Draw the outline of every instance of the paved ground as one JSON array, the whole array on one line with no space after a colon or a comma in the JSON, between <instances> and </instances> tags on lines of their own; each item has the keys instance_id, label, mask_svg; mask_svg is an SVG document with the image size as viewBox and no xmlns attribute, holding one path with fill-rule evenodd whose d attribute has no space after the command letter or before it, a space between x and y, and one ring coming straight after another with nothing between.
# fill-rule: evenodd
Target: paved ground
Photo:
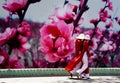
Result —
<instances>
[{"instance_id":1,"label":"paved ground","mask_svg":"<svg viewBox=\"0 0 120 83\"><path fill-rule=\"evenodd\" d=\"M81 80L80 78L79 80L75 78L77 77L72 78L74 79L71 79L67 76L59 76L57 77L25 77L11 78L0 78L0 83L120 83L120 76L91 76L91 78L87 80L83 79Z\"/></svg>"}]
</instances>

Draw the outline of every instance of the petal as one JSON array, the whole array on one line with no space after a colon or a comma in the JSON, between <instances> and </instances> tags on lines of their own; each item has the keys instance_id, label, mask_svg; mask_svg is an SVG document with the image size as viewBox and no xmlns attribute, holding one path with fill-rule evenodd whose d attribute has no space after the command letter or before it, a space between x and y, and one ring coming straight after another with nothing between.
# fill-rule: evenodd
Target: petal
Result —
<instances>
[{"instance_id":1,"label":"petal","mask_svg":"<svg viewBox=\"0 0 120 83\"><path fill-rule=\"evenodd\" d=\"M52 51L53 45L53 40L48 36L45 37L40 39L40 43L41 47L40 45L41 49L39 49L43 52L47 53L48 52Z\"/></svg>"},{"instance_id":2,"label":"petal","mask_svg":"<svg viewBox=\"0 0 120 83\"><path fill-rule=\"evenodd\" d=\"M72 25L68 25L63 21L59 21L57 24L57 26L61 33L61 35L67 39L69 39L71 36L72 31L73 29L72 30L73 26Z\"/></svg>"},{"instance_id":3,"label":"petal","mask_svg":"<svg viewBox=\"0 0 120 83\"><path fill-rule=\"evenodd\" d=\"M56 37L56 35L57 37L60 33L55 23L50 23L52 24L47 24L45 25L40 29L41 37L43 37L47 35L51 34Z\"/></svg>"},{"instance_id":4,"label":"petal","mask_svg":"<svg viewBox=\"0 0 120 83\"><path fill-rule=\"evenodd\" d=\"M64 19L66 14L65 13L65 9L63 8L56 8L55 10L55 14L57 18L62 19Z\"/></svg>"},{"instance_id":5,"label":"petal","mask_svg":"<svg viewBox=\"0 0 120 83\"><path fill-rule=\"evenodd\" d=\"M56 48L61 47L62 44L65 44L65 39L61 37L60 37L56 40L55 45Z\"/></svg>"},{"instance_id":6,"label":"petal","mask_svg":"<svg viewBox=\"0 0 120 83\"><path fill-rule=\"evenodd\" d=\"M53 63L59 60L59 58L53 55L55 54L51 53L47 53L44 58L45 58L45 60L49 61L47 62Z\"/></svg>"}]
</instances>

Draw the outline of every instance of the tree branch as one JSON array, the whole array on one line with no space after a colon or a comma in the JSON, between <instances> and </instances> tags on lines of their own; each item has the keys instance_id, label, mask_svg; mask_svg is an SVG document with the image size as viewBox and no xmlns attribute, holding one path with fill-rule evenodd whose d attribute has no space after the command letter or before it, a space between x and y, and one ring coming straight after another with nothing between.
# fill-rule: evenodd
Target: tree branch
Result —
<instances>
[{"instance_id":1,"label":"tree branch","mask_svg":"<svg viewBox=\"0 0 120 83\"><path fill-rule=\"evenodd\" d=\"M78 24L78 23L82 15L85 11L89 9L87 5L88 0L84 0L84 2L79 13L78 14L78 15L74 22L74 28L73 33L75 29L76 26L77 28Z\"/></svg>"}]
</instances>

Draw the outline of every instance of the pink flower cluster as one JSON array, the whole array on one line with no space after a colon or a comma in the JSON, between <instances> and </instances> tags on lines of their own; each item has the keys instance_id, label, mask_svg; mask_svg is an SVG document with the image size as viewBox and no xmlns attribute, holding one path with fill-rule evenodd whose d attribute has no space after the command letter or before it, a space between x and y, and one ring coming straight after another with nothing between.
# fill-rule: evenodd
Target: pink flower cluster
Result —
<instances>
[{"instance_id":1,"label":"pink flower cluster","mask_svg":"<svg viewBox=\"0 0 120 83\"><path fill-rule=\"evenodd\" d=\"M107 2L107 7L108 5L109 10L113 10L112 2L109 0L102 0L103 2Z\"/></svg>"},{"instance_id":2,"label":"pink flower cluster","mask_svg":"<svg viewBox=\"0 0 120 83\"><path fill-rule=\"evenodd\" d=\"M116 48L116 44L111 41L106 41L108 40L104 39L104 43L99 50L102 51L114 51Z\"/></svg>"},{"instance_id":3,"label":"pink flower cluster","mask_svg":"<svg viewBox=\"0 0 120 83\"><path fill-rule=\"evenodd\" d=\"M69 3L69 0L68 3L63 6L65 7L60 7L56 8L54 14L49 17L49 18L51 21L51 23L45 24L40 30L40 37L41 35L40 41L40 45L39 50L41 50L45 55L45 60L46 60L51 63L54 63L58 61L59 60L71 55L73 53L74 49L74 40L72 36L74 24L73 24L76 17L76 13L78 8L79 8L79 6L74 4ZM83 18L82 21L83 23ZM81 20L80 21L81 23Z\"/></svg>"},{"instance_id":4,"label":"pink flower cluster","mask_svg":"<svg viewBox=\"0 0 120 83\"><path fill-rule=\"evenodd\" d=\"M104 10L106 11L102 11L102 8L99 15L101 16L99 16L101 21L106 22L107 18L111 17L110 16L109 14L108 16L108 11Z\"/></svg>"},{"instance_id":5,"label":"pink flower cluster","mask_svg":"<svg viewBox=\"0 0 120 83\"><path fill-rule=\"evenodd\" d=\"M17 57L15 56L10 57L6 52L6 51L0 49L0 68L24 68L24 66L19 62Z\"/></svg>"},{"instance_id":6,"label":"pink flower cluster","mask_svg":"<svg viewBox=\"0 0 120 83\"><path fill-rule=\"evenodd\" d=\"M90 23L94 24L95 28L97 26L99 22L104 22L105 24L105 28L108 28L113 27L113 19L112 19L110 14L108 13L110 9L111 12L113 10L113 6L111 1L109 0L103 0L101 1L106 2L104 8L101 8L99 12L99 18L93 19L90 20ZM107 10L107 8L108 8L108 9Z\"/></svg>"},{"instance_id":7,"label":"pink flower cluster","mask_svg":"<svg viewBox=\"0 0 120 83\"><path fill-rule=\"evenodd\" d=\"M11 56L4 50L3 51L0 47L0 68L24 68L24 66L20 61L19 63L18 57L22 57L22 55L19 55L19 52L22 52L20 51L24 52L32 46L28 43L28 37L31 36L30 27L30 25L28 23L24 22L23 21L21 25L19 25L19 28L15 29L17 28L12 28L12 29L8 27L4 32L0 34L0 45L1 47L6 44L7 45L9 46L9 50L13 50L12 51L16 49L18 55L16 57L15 52L13 56Z\"/></svg>"},{"instance_id":8,"label":"pink flower cluster","mask_svg":"<svg viewBox=\"0 0 120 83\"><path fill-rule=\"evenodd\" d=\"M73 22L73 21L75 18L75 13L77 10L78 6L76 5L74 5L70 3L67 4L63 7L57 7L55 10L54 14L49 17L50 20L52 20L52 22L56 22L60 20L63 20L67 22Z\"/></svg>"},{"instance_id":9,"label":"pink flower cluster","mask_svg":"<svg viewBox=\"0 0 120 83\"><path fill-rule=\"evenodd\" d=\"M44 54L45 52L45 59L49 62L53 63L57 61L61 58L63 58L71 55L72 52L73 54L74 48L74 40L72 40L72 35L73 25L71 24L67 25L69 24L67 24L63 21L58 21L60 22L57 22L46 24L40 29L41 38L40 39L40 48L39 48Z\"/></svg>"},{"instance_id":10,"label":"pink flower cluster","mask_svg":"<svg viewBox=\"0 0 120 83\"><path fill-rule=\"evenodd\" d=\"M0 34L0 46L4 45L5 44L9 44L11 48L16 48L22 51L26 51L25 50L30 48L30 46L28 42L27 41L27 37L30 36L31 36L30 27L30 25L24 22L20 25L22 26L17 29L13 28L12 29L10 28L6 28L5 32Z\"/></svg>"},{"instance_id":11,"label":"pink flower cluster","mask_svg":"<svg viewBox=\"0 0 120 83\"><path fill-rule=\"evenodd\" d=\"M115 20L119 25L119 18L117 17L113 17L109 14L110 13L108 12L113 10L113 6L111 1L109 0L103 0L101 1L105 2L105 6L104 7L100 9L99 16L99 18L94 19L90 20L90 23L94 24L94 28L93 37L90 44L90 50L92 55L93 55L91 59L90 58L90 63L91 67L105 67L110 64L111 64L112 67L114 62L113 59L115 59L115 56L116 58L118 54L114 55L116 54L113 55L113 53L118 53L116 52L120 50L116 48L119 48L120 43L118 43L119 39L120 39L118 35L119 35L119 32L115 32L115 31L112 32L108 30L109 28L113 27L114 20L115 18ZM98 24L101 22L105 24L105 29L100 29L98 26Z\"/></svg>"},{"instance_id":12,"label":"pink flower cluster","mask_svg":"<svg viewBox=\"0 0 120 83\"><path fill-rule=\"evenodd\" d=\"M5 0L7 1L3 4L3 8L6 10L10 12L14 12L13 13L21 9L25 8L28 0Z\"/></svg>"},{"instance_id":13,"label":"pink flower cluster","mask_svg":"<svg viewBox=\"0 0 120 83\"><path fill-rule=\"evenodd\" d=\"M9 56L5 51L0 49L0 65L4 64L2 65L6 64L7 59L8 61Z\"/></svg>"},{"instance_id":14,"label":"pink flower cluster","mask_svg":"<svg viewBox=\"0 0 120 83\"><path fill-rule=\"evenodd\" d=\"M93 23L94 25L98 23L99 19L93 19L89 21L91 22L89 23Z\"/></svg>"},{"instance_id":15,"label":"pink flower cluster","mask_svg":"<svg viewBox=\"0 0 120 83\"><path fill-rule=\"evenodd\" d=\"M27 36L31 36L32 35L31 31L30 26L27 22L22 22L21 26L20 24L19 27L18 26L17 30L21 35Z\"/></svg>"},{"instance_id":16,"label":"pink flower cluster","mask_svg":"<svg viewBox=\"0 0 120 83\"><path fill-rule=\"evenodd\" d=\"M8 40L9 40L14 37L16 33L16 29L12 28L14 29L6 28L5 32L4 33L0 33L0 46L8 42Z\"/></svg>"}]
</instances>

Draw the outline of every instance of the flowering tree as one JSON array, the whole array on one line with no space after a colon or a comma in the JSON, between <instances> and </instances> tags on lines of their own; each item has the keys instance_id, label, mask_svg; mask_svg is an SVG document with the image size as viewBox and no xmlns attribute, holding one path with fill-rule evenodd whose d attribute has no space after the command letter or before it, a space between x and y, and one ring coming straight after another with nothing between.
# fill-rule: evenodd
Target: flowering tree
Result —
<instances>
[{"instance_id":1,"label":"flowering tree","mask_svg":"<svg viewBox=\"0 0 120 83\"><path fill-rule=\"evenodd\" d=\"M108 29L114 27L113 24L115 22L119 23L117 24L120 25L119 22L119 20L117 16L111 16L108 12L108 11L112 11L113 9L112 2L109 0L102 0L103 3L105 3L105 6L104 7L100 9L99 14L99 18L90 20L90 24L91 22L94 26L94 28L93 32L91 36L92 38L92 42L93 42L95 43L91 43L91 47L92 45L93 47L96 42L96 46L94 50L91 48L92 50L90 51L94 52L93 56L95 56L90 60L92 61L91 66L94 65L96 67L104 67L111 66L113 67L116 66L114 67L118 66L119 68L118 62L115 62L119 60L119 46L120 44L118 43L120 38L119 38L120 33L119 35L119 31L117 32L108 31L110 30ZM101 21L102 22L105 24L105 29L101 30L100 31L100 27L98 27L98 25ZM115 35L117 36L119 36L115 38Z\"/></svg>"},{"instance_id":2,"label":"flowering tree","mask_svg":"<svg viewBox=\"0 0 120 83\"><path fill-rule=\"evenodd\" d=\"M38 0L6 0L4 4L3 3L3 8L9 12L10 12L10 17L14 14L18 15L19 19L19 23L15 27L11 26L7 27L4 32L0 34L0 62L1 62L0 65L1 68L23 68L26 66L20 61L24 59L23 55L21 54L27 51L31 46L28 41L29 38L32 34L30 30L31 27L30 26L27 22L23 22L24 17L27 9L30 4L33 3L40 1ZM13 18L9 18L8 21L13 20L11 19ZM5 49L6 48L8 49Z\"/></svg>"},{"instance_id":3,"label":"flowering tree","mask_svg":"<svg viewBox=\"0 0 120 83\"><path fill-rule=\"evenodd\" d=\"M51 22L47 23L44 23L41 27L39 22L35 24L26 22L25 23L24 19L26 12L29 7L29 5L38 2L40 2L40 0L6 0L2 7L7 11L9 12L9 15L6 20L8 24L7 23L8 27L2 30L1 29L0 38L0 68L29 68L34 67L32 68L45 67L65 67L74 56L74 49L75 39L77 35L81 33L88 34L91 36L91 40L89 44L89 50L92 56L91 55L90 60L89 62L91 67L120 67L119 63L120 61L120 42L119 44L120 38L120 32L118 31L109 31L111 30L109 29L114 27L114 23L118 23L119 26L120 24L120 18L117 16L111 16L109 12L114 10L112 3L110 0L101 0L102 3L105 3L104 7L99 10L98 16L100 17L91 19L90 22L94 27L89 29L85 29L80 25L85 22L84 21L85 17L82 17L85 12L86 14L88 9L89 10L88 0L78 0L79 4L74 4L70 2L72 1L66 0L64 2L63 7L56 7L55 10L52 15L50 15L48 19ZM18 17L18 22L14 22L15 21L16 20L12 19L12 15L17 15ZM104 29L98 26L101 23L105 24Z\"/></svg>"}]
</instances>

